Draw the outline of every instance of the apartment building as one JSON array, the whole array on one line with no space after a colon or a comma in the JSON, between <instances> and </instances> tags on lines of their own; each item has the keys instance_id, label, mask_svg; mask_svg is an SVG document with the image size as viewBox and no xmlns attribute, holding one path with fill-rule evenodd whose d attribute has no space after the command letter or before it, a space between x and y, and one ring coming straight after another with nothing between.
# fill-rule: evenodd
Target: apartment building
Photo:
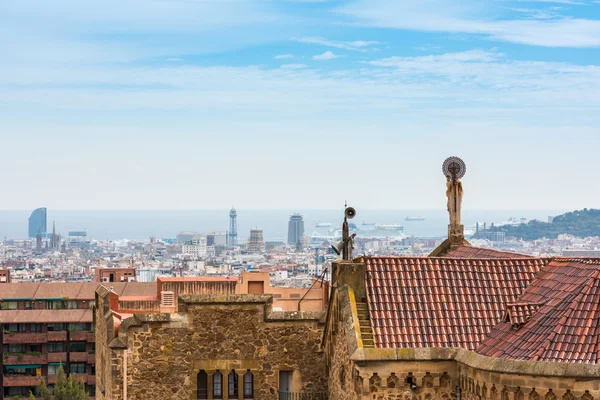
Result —
<instances>
[{"instance_id":1,"label":"apartment building","mask_svg":"<svg viewBox=\"0 0 600 400\"><path fill-rule=\"evenodd\" d=\"M93 323L94 294L100 283L87 282L83 283L0 283L0 339L2 343L0 386L0 400L20 396L27 397L30 391L37 394L40 377L44 377L51 391L56 382L58 369L60 365L78 381L84 382L91 397L95 397L95 331ZM156 283L117 282L109 283L115 292L120 293L123 298L145 296L156 293Z\"/></svg>"}]
</instances>

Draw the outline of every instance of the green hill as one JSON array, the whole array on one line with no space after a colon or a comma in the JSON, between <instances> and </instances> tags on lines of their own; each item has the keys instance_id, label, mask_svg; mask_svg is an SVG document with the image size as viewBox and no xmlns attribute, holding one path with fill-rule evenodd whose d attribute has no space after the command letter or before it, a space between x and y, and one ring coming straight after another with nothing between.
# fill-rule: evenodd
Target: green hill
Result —
<instances>
[{"instance_id":1,"label":"green hill","mask_svg":"<svg viewBox=\"0 0 600 400\"><path fill-rule=\"evenodd\" d=\"M495 230L505 231L507 237L518 237L527 240L533 240L543 238L556 238L561 234L569 234L580 237L600 236L600 209L587 209L566 213L555 217L552 223L548 223L534 220L526 224L522 224L517 226L504 226L495 228Z\"/></svg>"}]
</instances>

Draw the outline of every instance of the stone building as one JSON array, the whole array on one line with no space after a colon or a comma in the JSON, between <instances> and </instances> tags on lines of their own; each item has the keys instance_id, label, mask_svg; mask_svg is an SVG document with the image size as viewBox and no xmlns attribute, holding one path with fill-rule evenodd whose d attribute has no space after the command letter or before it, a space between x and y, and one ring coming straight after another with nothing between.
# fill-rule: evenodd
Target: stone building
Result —
<instances>
[{"instance_id":1,"label":"stone building","mask_svg":"<svg viewBox=\"0 0 600 400\"><path fill-rule=\"evenodd\" d=\"M449 206L450 222L447 239L428 257L360 257L352 261L333 263L332 288L323 342L328 369L329 399L378 399L427 400L439 399L494 400L590 400L600 398L600 259L540 258L471 247L463 236L459 208Z\"/></svg>"},{"instance_id":2,"label":"stone building","mask_svg":"<svg viewBox=\"0 0 600 400\"><path fill-rule=\"evenodd\" d=\"M96 399L126 400L177 399L271 399L279 397L292 399L296 393L310 393L311 397L326 399L327 377L321 344L323 330L324 312L273 312L271 295L180 295L177 312L169 313L125 313L118 309L118 295L103 285L96 292L97 362L96 366L97 384Z\"/></svg>"}]
</instances>

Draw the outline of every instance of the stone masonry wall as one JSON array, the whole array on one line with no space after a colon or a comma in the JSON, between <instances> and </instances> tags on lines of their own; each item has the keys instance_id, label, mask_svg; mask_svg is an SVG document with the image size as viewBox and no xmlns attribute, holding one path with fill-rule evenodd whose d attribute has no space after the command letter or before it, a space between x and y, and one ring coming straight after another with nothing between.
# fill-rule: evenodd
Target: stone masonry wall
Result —
<instances>
[{"instance_id":1,"label":"stone masonry wall","mask_svg":"<svg viewBox=\"0 0 600 400\"><path fill-rule=\"evenodd\" d=\"M316 320L297 320L265 321L265 303L243 304L224 303L220 304L188 304L186 313L171 314L171 322L163 323L146 322L140 327L130 328L127 337L129 352L128 359L128 400L177 399L197 399L197 374L201 369L211 374L218 369L223 375L225 384L227 375L232 369L241 374L249 369L254 375L254 400L276 398L279 386L279 370L293 371L293 392L327 392L327 377L323 353L319 350L323 328Z\"/></svg>"}]
</instances>

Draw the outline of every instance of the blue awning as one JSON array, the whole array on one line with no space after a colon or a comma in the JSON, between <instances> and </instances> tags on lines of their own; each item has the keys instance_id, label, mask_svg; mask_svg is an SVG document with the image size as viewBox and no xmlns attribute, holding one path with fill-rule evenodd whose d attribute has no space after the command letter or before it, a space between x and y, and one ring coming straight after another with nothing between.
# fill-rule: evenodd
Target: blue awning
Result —
<instances>
[{"instance_id":1,"label":"blue awning","mask_svg":"<svg viewBox=\"0 0 600 400\"><path fill-rule=\"evenodd\" d=\"M33 369L40 368L43 366L40 364L30 364L28 365L5 365L4 368L12 370L19 369Z\"/></svg>"}]
</instances>

